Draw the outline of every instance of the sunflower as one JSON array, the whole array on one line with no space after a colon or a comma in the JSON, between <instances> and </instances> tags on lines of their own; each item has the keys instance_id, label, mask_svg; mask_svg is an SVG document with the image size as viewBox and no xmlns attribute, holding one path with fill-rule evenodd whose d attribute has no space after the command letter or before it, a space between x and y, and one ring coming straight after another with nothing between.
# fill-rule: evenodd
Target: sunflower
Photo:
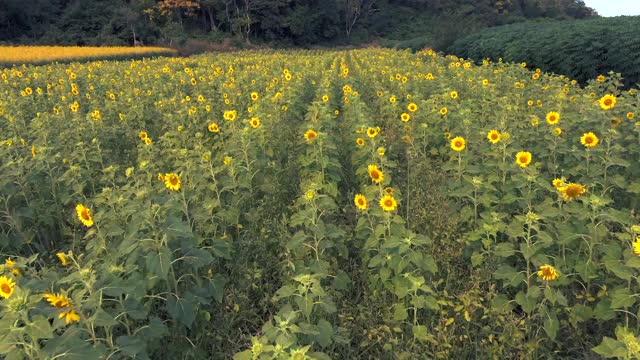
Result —
<instances>
[{"instance_id":1,"label":"sunflower","mask_svg":"<svg viewBox=\"0 0 640 360\"><path fill-rule=\"evenodd\" d=\"M367 201L364 195L360 194L356 194L354 198L354 202L356 207L361 210L367 210Z\"/></svg>"},{"instance_id":2,"label":"sunflower","mask_svg":"<svg viewBox=\"0 0 640 360\"><path fill-rule=\"evenodd\" d=\"M464 138L459 136L455 137L451 140L450 145L451 149L458 152L463 151L466 147L466 142Z\"/></svg>"},{"instance_id":3,"label":"sunflower","mask_svg":"<svg viewBox=\"0 0 640 360\"><path fill-rule=\"evenodd\" d=\"M65 296L60 294L46 293L42 297L47 300L51 305L51 306L55 307L59 309L66 308L71 306L71 300L69 299Z\"/></svg>"},{"instance_id":4,"label":"sunflower","mask_svg":"<svg viewBox=\"0 0 640 360\"><path fill-rule=\"evenodd\" d=\"M488 86L489 84L489 80L487 79L483 79L482 81L482 85L484 86Z\"/></svg>"},{"instance_id":5,"label":"sunflower","mask_svg":"<svg viewBox=\"0 0 640 360\"><path fill-rule=\"evenodd\" d=\"M152 144L152 139L148 137L144 139L144 142L147 146L148 145Z\"/></svg>"},{"instance_id":6,"label":"sunflower","mask_svg":"<svg viewBox=\"0 0 640 360\"><path fill-rule=\"evenodd\" d=\"M395 211L397 207L397 203L394 197L389 195L384 195L380 200L379 204L381 208L385 211L392 212L390 211Z\"/></svg>"},{"instance_id":7,"label":"sunflower","mask_svg":"<svg viewBox=\"0 0 640 360\"><path fill-rule=\"evenodd\" d=\"M328 102L329 100L329 99L328 95L324 95L323 97L322 95L322 101L324 102Z\"/></svg>"},{"instance_id":8,"label":"sunflower","mask_svg":"<svg viewBox=\"0 0 640 360\"><path fill-rule=\"evenodd\" d=\"M552 182L552 184L555 188L559 190L561 188L565 185L564 180L560 178L555 178Z\"/></svg>"},{"instance_id":9,"label":"sunflower","mask_svg":"<svg viewBox=\"0 0 640 360\"><path fill-rule=\"evenodd\" d=\"M599 75L598 76L596 80L599 82L604 82L605 78L605 76L601 74Z\"/></svg>"},{"instance_id":10,"label":"sunflower","mask_svg":"<svg viewBox=\"0 0 640 360\"><path fill-rule=\"evenodd\" d=\"M633 247L633 251L636 255L640 256L640 237L638 238L636 238L632 245Z\"/></svg>"},{"instance_id":11,"label":"sunflower","mask_svg":"<svg viewBox=\"0 0 640 360\"><path fill-rule=\"evenodd\" d=\"M632 112L628 112L626 115L627 119L629 120L633 120L635 116L636 115Z\"/></svg>"},{"instance_id":12,"label":"sunflower","mask_svg":"<svg viewBox=\"0 0 640 360\"><path fill-rule=\"evenodd\" d=\"M562 133L562 129L558 127L557 127L553 129L553 134L557 136L560 136Z\"/></svg>"},{"instance_id":13,"label":"sunflower","mask_svg":"<svg viewBox=\"0 0 640 360\"><path fill-rule=\"evenodd\" d=\"M306 131L304 135L305 140L309 143L311 143L318 137L318 133L315 131L311 129L310 129Z\"/></svg>"},{"instance_id":14,"label":"sunflower","mask_svg":"<svg viewBox=\"0 0 640 360\"><path fill-rule=\"evenodd\" d=\"M557 112L548 112L546 116L546 120L549 125L554 125L558 123L560 119L560 114Z\"/></svg>"},{"instance_id":15,"label":"sunflower","mask_svg":"<svg viewBox=\"0 0 640 360\"><path fill-rule=\"evenodd\" d=\"M528 106L533 106L534 104L533 100L528 100L527 103Z\"/></svg>"},{"instance_id":16,"label":"sunflower","mask_svg":"<svg viewBox=\"0 0 640 360\"><path fill-rule=\"evenodd\" d=\"M365 144L365 140L361 138L357 138L356 140L356 144L361 147L363 147Z\"/></svg>"},{"instance_id":17,"label":"sunflower","mask_svg":"<svg viewBox=\"0 0 640 360\"><path fill-rule=\"evenodd\" d=\"M180 189L181 181L179 175L175 173L166 173L164 177L165 185L168 189L172 190L177 191Z\"/></svg>"},{"instance_id":18,"label":"sunflower","mask_svg":"<svg viewBox=\"0 0 640 360\"><path fill-rule=\"evenodd\" d=\"M557 188L561 195L564 200L569 201L575 200L585 193L586 193L586 189L583 185L575 183L570 183L564 186Z\"/></svg>"},{"instance_id":19,"label":"sunflower","mask_svg":"<svg viewBox=\"0 0 640 360\"><path fill-rule=\"evenodd\" d=\"M393 195L394 191L394 189L390 187L385 187L383 191L385 195Z\"/></svg>"},{"instance_id":20,"label":"sunflower","mask_svg":"<svg viewBox=\"0 0 640 360\"><path fill-rule=\"evenodd\" d=\"M7 299L12 295L14 291L15 283L12 279L8 278L5 276L0 276L0 297Z\"/></svg>"},{"instance_id":21,"label":"sunflower","mask_svg":"<svg viewBox=\"0 0 640 360\"><path fill-rule=\"evenodd\" d=\"M402 113L401 116L401 120L404 122L408 122L410 120L411 116L407 113Z\"/></svg>"},{"instance_id":22,"label":"sunflower","mask_svg":"<svg viewBox=\"0 0 640 360\"><path fill-rule=\"evenodd\" d=\"M448 113L448 109L445 107L444 107L439 110L439 111L441 115L446 115Z\"/></svg>"},{"instance_id":23,"label":"sunflower","mask_svg":"<svg viewBox=\"0 0 640 360\"><path fill-rule=\"evenodd\" d=\"M250 124L254 129L260 127L261 123L258 117L252 117L250 121Z\"/></svg>"},{"instance_id":24,"label":"sunflower","mask_svg":"<svg viewBox=\"0 0 640 360\"><path fill-rule=\"evenodd\" d=\"M532 154L529 152L518 152L516 155L516 164L523 168L525 168L531 163L532 159Z\"/></svg>"},{"instance_id":25,"label":"sunflower","mask_svg":"<svg viewBox=\"0 0 640 360\"><path fill-rule=\"evenodd\" d=\"M257 92L253 92L250 94L251 100L255 101L258 100L259 96Z\"/></svg>"},{"instance_id":26,"label":"sunflower","mask_svg":"<svg viewBox=\"0 0 640 360\"><path fill-rule=\"evenodd\" d=\"M592 132L590 132L583 134L583 135L580 139L580 141L584 146L588 148L592 148L596 146L599 142L599 140L597 136Z\"/></svg>"},{"instance_id":27,"label":"sunflower","mask_svg":"<svg viewBox=\"0 0 640 360\"><path fill-rule=\"evenodd\" d=\"M145 131L140 131L138 135L141 140L143 140L147 138L148 137L148 133Z\"/></svg>"},{"instance_id":28,"label":"sunflower","mask_svg":"<svg viewBox=\"0 0 640 360\"><path fill-rule=\"evenodd\" d=\"M408 135L406 135L402 137L402 141L405 143L410 143L411 141L411 137Z\"/></svg>"},{"instance_id":29,"label":"sunflower","mask_svg":"<svg viewBox=\"0 0 640 360\"><path fill-rule=\"evenodd\" d=\"M392 104L396 102L397 100L395 96L391 96L389 99L390 103L392 103Z\"/></svg>"},{"instance_id":30,"label":"sunflower","mask_svg":"<svg viewBox=\"0 0 640 360\"><path fill-rule=\"evenodd\" d=\"M494 129L494 130L489 131L487 135L488 140L493 144L494 144L498 143L501 139L501 135L500 132Z\"/></svg>"},{"instance_id":31,"label":"sunflower","mask_svg":"<svg viewBox=\"0 0 640 360\"><path fill-rule=\"evenodd\" d=\"M66 254L62 253L63 252L60 252L56 253L56 255L59 259L61 263L63 266L67 266L68 261L66 257Z\"/></svg>"},{"instance_id":32,"label":"sunflower","mask_svg":"<svg viewBox=\"0 0 640 360\"><path fill-rule=\"evenodd\" d=\"M378 155L382 157L385 155L385 148L383 147L379 147L377 150Z\"/></svg>"},{"instance_id":33,"label":"sunflower","mask_svg":"<svg viewBox=\"0 0 640 360\"><path fill-rule=\"evenodd\" d=\"M76 212L79 219L85 226L90 227L94 224L92 216L89 208L86 207L82 204L78 204L76 207Z\"/></svg>"},{"instance_id":34,"label":"sunflower","mask_svg":"<svg viewBox=\"0 0 640 360\"><path fill-rule=\"evenodd\" d=\"M414 112L417 111L418 107L415 103L410 103L407 107L407 108L410 112Z\"/></svg>"},{"instance_id":35,"label":"sunflower","mask_svg":"<svg viewBox=\"0 0 640 360\"><path fill-rule=\"evenodd\" d=\"M217 123L210 123L208 126L208 131L214 133L218 133L220 131L219 127Z\"/></svg>"},{"instance_id":36,"label":"sunflower","mask_svg":"<svg viewBox=\"0 0 640 360\"><path fill-rule=\"evenodd\" d=\"M617 99L614 95L609 94L605 94L599 101L600 107L604 110L608 110L614 107L616 103Z\"/></svg>"},{"instance_id":37,"label":"sunflower","mask_svg":"<svg viewBox=\"0 0 640 360\"><path fill-rule=\"evenodd\" d=\"M537 275L546 281L550 281L554 280L558 278L558 274L556 270L553 266L549 265L542 265L537 273Z\"/></svg>"},{"instance_id":38,"label":"sunflower","mask_svg":"<svg viewBox=\"0 0 640 360\"><path fill-rule=\"evenodd\" d=\"M68 309L70 310L60 313L58 318L60 319L65 318L65 322L68 326L71 322L79 322L80 318L80 316L76 313L74 309Z\"/></svg>"},{"instance_id":39,"label":"sunflower","mask_svg":"<svg viewBox=\"0 0 640 360\"><path fill-rule=\"evenodd\" d=\"M15 262L10 258L7 258L5 261L5 266L10 269L14 267L15 266Z\"/></svg>"},{"instance_id":40,"label":"sunflower","mask_svg":"<svg viewBox=\"0 0 640 360\"><path fill-rule=\"evenodd\" d=\"M374 128L370 127L368 127L367 132L367 136L370 138L374 138L379 134L380 130L380 128L378 127Z\"/></svg>"},{"instance_id":41,"label":"sunflower","mask_svg":"<svg viewBox=\"0 0 640 360\"><path fill-rule=\"evenodd\" d=\"M369 165L368 167L368 171L369 175L374 182L379 184L380 183L384 180L384 175L382 171L380 171L376 165Z\"/></svg>"},{"instance_id":42,"label":"sunflower","mask_svg":"<svg viewBox=\"0 0 640 360\"><path fill-rule=\"evenodd\" d=\"M450 97L453 99L457 99L458 98L458 94L457 91L453 91L450 93Z\"/></svg>"}]
</instances>

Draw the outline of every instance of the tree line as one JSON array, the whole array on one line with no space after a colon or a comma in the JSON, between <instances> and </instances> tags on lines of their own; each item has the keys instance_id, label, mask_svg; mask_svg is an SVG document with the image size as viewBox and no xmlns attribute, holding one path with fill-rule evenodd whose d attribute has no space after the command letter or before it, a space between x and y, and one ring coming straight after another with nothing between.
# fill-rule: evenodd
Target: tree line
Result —
<instances>
[{"instance_id":1,"label":"tree line","mask_svg":"<svg viewBox=\"0 0 640 360\"><path fill-rule=\"evenodd\" d=\"M329 44L366 42L381 38L402 38L420 35L425 32L449 31L455 34L464 34L466 29L499 25L537 18L577 19L598 16L594 10L586 6L582 0L27 0L1 0L0 5L0 43L88 45L115 45L158 44L165 45L190 38L198 38L214 41L229 37L249 43L255 42L280 43L284 45L305 46L316 44ZM464 18L465 26L459 25Z\"/></svg>"}]
</instances>

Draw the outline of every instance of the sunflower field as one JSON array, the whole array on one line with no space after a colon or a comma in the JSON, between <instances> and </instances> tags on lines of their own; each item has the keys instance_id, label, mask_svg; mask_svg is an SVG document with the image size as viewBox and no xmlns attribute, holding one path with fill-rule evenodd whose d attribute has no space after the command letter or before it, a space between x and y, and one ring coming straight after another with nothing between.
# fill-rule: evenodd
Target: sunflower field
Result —
<instances>
[{"instance_id":1,"label":"sunflower field","mask_svg":"<svg viewBox=\"0 0 640 360\"><path fill-rule=\"evenodd\" d=\"M140 58L158 56L173 56L177 54L176 50L168 48L154 47L85 47L63 46L4 46L0 48L0 66L11 66L15 64L44 64L54 62L66 62L79 61L102 60L128 60L134 58Z\"/></svg>"},{"instance_id":2,"label":"sunflower field","mask_svg":"<svg viewBox=\"0 0 640 360\"><path fill-rule=\"evenodd\" d=\"M639 357L640 353L640 121L640 98L636 89L623 90L620 77L612 73L581 87L569 78L526 69L526 64L474 63L454 56L442 57L430 50L414 53L383 49L347 51L256 51L191 57L13 67L0 72L0 357L11 359L351 359Z\"/></svg>"}]
</instances>

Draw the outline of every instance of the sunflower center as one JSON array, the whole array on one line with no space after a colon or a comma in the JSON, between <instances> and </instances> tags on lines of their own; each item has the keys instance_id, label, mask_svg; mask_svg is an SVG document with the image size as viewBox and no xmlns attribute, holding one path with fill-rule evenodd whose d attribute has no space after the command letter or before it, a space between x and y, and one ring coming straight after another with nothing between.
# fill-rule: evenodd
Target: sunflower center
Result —
<instances>
[{"instance_id":1,"label":"sunflower center","mask_svg":"<svg viewBox=\"0 0 640 360\"><path fill-rule=\"evenodd\" d=\"M585 139L585 143L589 144L593 143L594 139L591 137L586 137Z\"/></svg>"},{"instance_id":2,"label":"sunflower center","mask_svg":"<svg viewBox=\"0 0 640 360\"><path fill-rule=\"evenodd\" d=\"M171 176L169 180L171 184L175 186L176 184L177 186L178 180L176 176L175 176Z\"/></svg>"},{"instance_id":3,"label":"sunflower center","mask_svg":"<svg viewBox=\"0 0 640 360\"><path fill-rule=\"evenodd\" d=\"M520 162L522 163L526 163L528 159L526 156L521 156L519 159Z\"/></svg>"},{"instance_id":4,"label":"sunflower center","mask_svg":"<svg viewBox=\"0 0 640 360\"><path fill-rule=\"evenodd\" d=\"M576 186L569 186L566 190L566 192L567 196L572 197L576 197L580 195L580 188Z\"/></svg>"},{"instance_id":5,"label":"sunflower center","mask_svg":"<svg viewBox=\"0 0 640 360\"><path fill-rule=\"evenodd\" d=\"M379 177L379 173L374 171L373 173L372 171L371 177L374 179L378 179Z\"/></svg>"},{"instance_id":6,"label":"sunflower center","mask_svg":"<svg viewBox=\"0 0 640 360\"><path fill-rule=\"evenodd\" d=\"M605 98L604 103L606 106L610 106L612 102L612 100L610 99L606 99Z\"/></svg>"},{"instance_id":7,"label":"sunflower center","mask_svg":"<svg viewBox=\"0 0 640 360\"><path fill-rule=\"evenodd\" d=\"M2 290L2 292L7 294L11 292L11 287L6 283L2 283L0 286L0 290Z\"/></svg>"},{"instance_id":8,"label":"sunflower center","mask_svg":"<svg viewBox=\"0 0 640 360\"><path fill-rule=\"evenodd\" d=\"M385 206L388 207L392 207L393 203L391 200L387 199L386 201L385 199Z\"/></svg>"},{"instance_id":9,"label":"sunflower center","mask_svg":"<svg viewBox=\"0 0 640 360\"><path fill-rule=\"evenodd\" d=\"M551 116L550 119L553 123L554 122L556 121L556 117L555 116Z\"/></svg>"},{"instance_id":10,"label":"sunflower center","mask_svg":"<svg viewBox=\"0 0 640 360\"><path fill-rule=\"evenodd\" d=\"M494 134L491 135L491 139L493 140L497 140L498 136L498 135L494 133Z\"/></svg>"},{"instance_id":11,"label":"sunflower center","mask_svg":"<svg viewBox=\"0 0 640 360\"><path fill-rule=\"evenodd\" d=\"M459 148L460 147L462 147L462 142L460 141L456 141L455 144L455 146Z\"/></svg>"},{"instance_id":12,"label":"sunflower center","mask_svg":"<svg viewBox=\"0 0 640 360\"><path fill-rule=\"evenodd\" d=\"M358 199L358 203L360 206L364 206L364 202L363 199Z\"/></svg>"},{"instance_id":13,"label":"sunflower center","mask_svg":"<svg viewBox=\"0 0 640 360\"><path fill-rule=\"evenodd\" d=\"M86 220L89 220L90 216L88 212L88 210L84 209L83 209L81 213L81 217Z\"/></svg>"}]
</instances>

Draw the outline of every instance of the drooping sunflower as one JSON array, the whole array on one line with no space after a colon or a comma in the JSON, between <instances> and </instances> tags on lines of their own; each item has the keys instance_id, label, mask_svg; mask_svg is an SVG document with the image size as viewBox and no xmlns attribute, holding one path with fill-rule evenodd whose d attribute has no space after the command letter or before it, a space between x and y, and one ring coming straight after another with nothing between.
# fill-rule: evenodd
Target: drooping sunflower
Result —
<instances>
[{"instance_id":1,"label":"drooping sunflower","mask_svg":"<svg viewBox=\"0 0 640 360\"><path fill-rule=\"evenodd\" d=\"M361 210L367 210L367 201L365 196L361 194L356 194L354 198L354 202L356 207Z\"/></svg>"},{"instance_id":2,"label":"drooping sunflower","mask_svg":"<svg viewBox=\"0 0 640 360\"><path fill-rule=\"evenodd\" d=\"M637 239L632 243L633 251L636 255L640 256L640 237L639 238L635 238Z\"/></svg>"},{"instance_id":3,"label":"drooping sunflower","mask_svg":"<svg viewBox=\"0 0 640 360\"><path fill-rule=\"evenodd\" d=\"M450 143L450 147L455 151L459 152L463 151L466 147L466 142L464 138L459 136L453 138Z\"/></svg>"},{"instance_id":4,"label":"drooping sunflower","mask_svg":"<svg viewBox=\"0 0 640 360\"><path fill-rule=\"evenodd\" d=\"M583 134L583 135L580 139L581 144L588 148L592 148L596 146L599 142L599 140L597 136L592 132L590 132Z\"/></svg>"},{"instance_id":5,"label":"drooping sunflower","mask_svg":"<svg viewBox=\"0 0 640 360\"><path fill-rule=\"evenodd\" d=\"M65 254L61 252L57 252L56 255L60 261L63 266L67 266L68 262L67 257L66 259L66 254Z\"/></svg>"},{"instance_id":6,"label":"drooping sunflower","mask_svg":"<svg viewBox=\"0 0 640 360\"><path fill-rule=\"evenodd\" d=\"M540 277L545 281L550 281L554 280L558 278L558 274L556 269L553 266L546 264L541 266L537 274Z\"/></svg>"},{"instance_id":7,"label":"drooping sunflower","mask_svg":"<svg viewBox=\"0 0 640 360\"><path fill-rule=\"evenodd\" d=\"M253 116L250 120L250 125L255 129L259 127L260 127L261 123L259 119L260 118L254 117Z\"/></svg>"},{"instance_id":8,"label":"drooping sunflower","mask_svg":"<svg viewBox=\"0 0 640 360\"><path fill-rule=\"evenodd\" d=\"M546 120L549 125L554 125L558 123L560 119L560 114L557 112L548 112L546 116Z\"/></svg>"},{"instance_id":9,"label":"drooping sunflower","mask_svg":"<svg viewBox=\"0 0 640 360\"><path fill-rule=\"evenodd\" d=\"M501 135L500 132L494 129L494 130L489 131L487 135L487 139L493 144L497 144L501 139Z\"/></svg>"},{"instance_id":10,"label":"drooping sunflower","mask_svg":"<svg viewBox=\"0 0 640 360\"><path fill-rule=\"evenodd\" d=\"M531 163L532 159L532 154L529 152L521 152L523 151L516 153L516 164L523 168L525 168Z\"/></svg>"},{"instance_id":11,"label":"drooping sunflower","mask_svg":"<svg viewBox=\"0 0 640 360\"><path fill-rule=\"evenodd\" d=\"M394 197L390 195L384 195L380 200L379 204L380 206L383 210L388 212L395 211L397 207L397 203Z\"/></svg>"},{"instance_id":12,"label":"drooping sunflower","mask_svg":"<svg viewBox=\"0 0 640 360\"><path fill-rule=\"evenodd\" d=\"M617 101L617 97L611 94L606 94L598 101L600 105L600 107L604 110L608 110L614 107Z\"/></svg>"},{"instance_id":13,"label":"drooping sunflower","mask_svg":"<svg viewBox=\"0 0 640 360\"><path fill-rule=\"evenodd\" d=\"M584 185L579 184L575 183L570 183L566 185L558 188L563 199L567 201L571 201L576 199L585 193L586 193L586 189Z\"/></svg>"},{"instance_id":14,"label":"drooping sunflower","mask_svg":"<svg viewBox=\"0 0 640 360\"><path fill-rule=\"evenodd\" d=\"M8 278L5 276L0 276L0 297L7 299L12 296L12 295L14 291L15 283L12 279Z\"/></svg>"},{"instance_id":15,"label":"drooping sunflower","mask_svg":"<svg viewBox=\"0 0 640 360\"><path fill-rule=\"evenodd\" d=\"M312 143L318 136L318 133L315 131L311 129L309 129L305 132L304 137L304 138L308 143Z\"/></svg>"},{"instance_id":16,"label":"drooping sunflower","mask_svg":"<svg viewBox=\"0 0 640 360\"><path fill-rule=\"evenodd\" d=\"M418 106L414 103L410 103L407 107L407 108L410 112L414 112L418 110Z\"/></svg>"},{"instance_id":17,"label":"drooping sunflower","mask_svg":"<svg viewBox=\"0 0 640 360\"><path fill-rule=\"evenodd\" d=\"M47 293L46 292L43 296L44 299L48 301L51 305L51 306L55 307L59 309L66 308L71 306L71 300L69 299L65 296L61 294Z\"/></svg>"},{"instance_id":18,"label":"drooping sunflower","mask_svg":"<svg viewBox=\"0 0 640 360\"><path fill-rule=\"evenodd\" d=\"M407 113L402 113L401 116L401 120L404 122L408 122L411 118L411 116Z\"/></svg>"},{"instance_id":19,"label":"drooping sunflower","mask_svg":"<svg viewBox=\"0 0 640 360\"><path fill-rule=\"evenodd\" d=\"M71 322L79 322L80 318L80 316L76 313L74 309L70 309L68 310L63 312L59 314L58 318L60 319L65 318L65 322L68 326Z\"/></svg>"},{"instance_id":20,"label":"drooping sunflower","mask_svg":"<svg viewBox=\"0 0 640 360\"><path fill-rule=\"evenodd\" d=\"M90 209L86 207L82 204L78 204L76 207L76 211L78 218L85 226L90 227L94 224Z\"/></svg>"},{"instance_id":21,"label":"drooping sunflower","mask_svg":"<svg viewBox=\"0 0 640 360\"><path fill-rule=\"evenodd\" d=\"M373 182L380 184L384 179L384 175L382 171L380 171L376 165L369 165L368 168L368 173Z\"/></svg>"},{"instance_id":22,"label":"drooping sunflower","mask_svg":"<svg viewBox=\"0 0 640 360\"><path fill-rule=\"evenodd\" d=\"M365 144L365 140L362 138L358 138L356 139L356 143L359 147L363 147Z\"/></svg>"},{"instance_id":23,"label":"drooping sunflower","mask_svg":"<svg viewBox=\"0 0 640 360\"><path fill-rule=\"evenodd\" d=\"M179 190L181 185L181 181L179 175L175 173L168 173L164 175L165 186L169 189L175 191Z\"/></svg>"}]
</instances>

